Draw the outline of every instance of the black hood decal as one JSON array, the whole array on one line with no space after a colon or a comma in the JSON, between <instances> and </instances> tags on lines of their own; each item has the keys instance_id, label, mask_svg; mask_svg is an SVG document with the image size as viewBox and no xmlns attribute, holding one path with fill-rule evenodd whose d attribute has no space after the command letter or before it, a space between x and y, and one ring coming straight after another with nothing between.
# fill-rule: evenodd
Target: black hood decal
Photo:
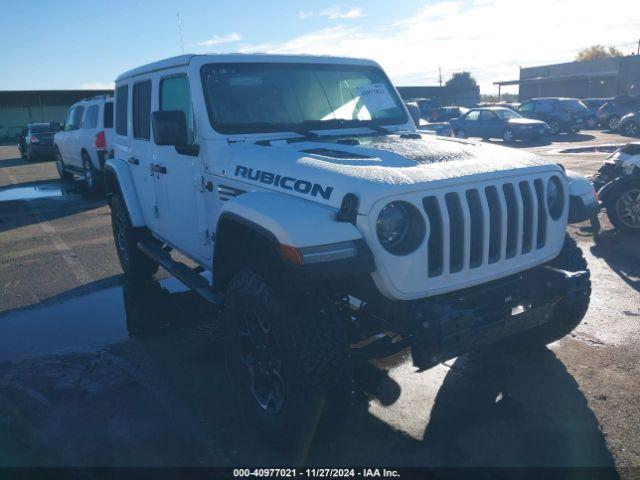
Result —
<instances>
[{"instance_id":1,"label":"black hood decal","mask_svg":"<svg viewBox=\"0 0 640 480\"><path fill-rule=\"evenodd\" d=\"M399 135L393 134L382 136L358 137L359 145L339 146L340 140L324 139L313 140L326 144L338 144L335 149L312 149L302 150L306 153L312 153L338 159L358 159L375 158L380 150L390 152L421 164L427 164L469 159L477 156L477 150L478 146L451 139L430 137L426 138L404 138Z\"/></svg>"},{"instance_id":2,"label":"black hood decal","mask_svg":"<svg viewBox=\"0 0 640 480\"><path fill-rule=\"evenodd\" d=\"M388 151L397 154L421 164L437 163L472 158L476 155L474 151L477 147L456 141L437 138L429 138L428 140L420 138L404 138L394 135L380 137L373 137L368 141L361 142L361 147Z\"/></svg>"}]
</instances>

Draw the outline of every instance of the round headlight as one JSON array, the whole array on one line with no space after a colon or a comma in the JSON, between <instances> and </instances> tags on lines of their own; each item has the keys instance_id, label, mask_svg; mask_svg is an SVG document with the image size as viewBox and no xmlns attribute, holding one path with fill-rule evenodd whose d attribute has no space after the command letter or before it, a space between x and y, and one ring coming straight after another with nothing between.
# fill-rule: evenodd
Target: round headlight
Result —
<instances>
[{"instance_id":1,"label":"round headlight","mask_svg":"<svg viewBox=\"0 0 640 480\"><path fill-rule=\"evenodd\" d=\"M559 219L563 210L564 196L563 187L558 177L552 176L547 183L547 191L546 198L547 206L550 216L555 220Z\"/></svg>"},{"instance_id":2,"label":"round headlight","mask_svg":"<svg viewBox=\"0 0 640 480\"><path fill-rule=\"evenodd\" d=\"M420 244L425 234L425 225L422 217L415 207L406 202L398 201L387 204L379 213L376 223L376 229L378 238L382 246L388 251L393 254L402 255L410 253L416 249Z\"/></svg>"}]
</instances>

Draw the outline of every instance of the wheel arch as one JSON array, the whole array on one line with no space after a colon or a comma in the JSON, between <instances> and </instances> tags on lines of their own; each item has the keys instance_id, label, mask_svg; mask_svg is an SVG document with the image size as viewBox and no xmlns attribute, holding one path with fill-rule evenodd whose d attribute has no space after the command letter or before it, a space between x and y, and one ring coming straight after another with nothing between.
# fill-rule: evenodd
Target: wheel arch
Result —
<instances>
[{"instance_id":1,"label":"wheel arch","mask_svg":"<svg viewBox=\"0 0 640 480\"><path fill-rule=\"evenodd\" d=\"M358 229L351 223L336 220L336 210L297 198L270 192L247 192L224 203L216 227L212 267L215 284L223 288L238 270L249 267L279 272L281 267L305 280L311 279L344 277L373 269L369 251ZM304 256L310 254L309 249L320 248L324 249L343 248L346 243L353 249L353 255L338 259L332 258L311 260Z\"/></svg>"},{"instance_id":2,"label":"wheel arch","mask_svg":"<svg viewBox=\"0 0 640 480\"><path fill-rule=\"evenodd\" d=\"M114 193L120 193L124 201L133 227L145 227L145 223L143 214L135 188L133 178L127 164L122 161L110 159L107 163L104 170L104 181L106 197L110 200Z\"/></svg>"},{"instance_id":3,"label":"wheel arch","mask_svg":"<svg viewBox=\"0 0 640 480\"><path fill-rule=\"evenodd\" d=\"M278 254L278 241L274 234L265 228L232 212L223 212L218 221L215 237L215 245L213 257L213 276L216 286L225 289L235 273L249 267L260 270L264 270L281 266L281 260Z\"/></svg>"}]
</instances>

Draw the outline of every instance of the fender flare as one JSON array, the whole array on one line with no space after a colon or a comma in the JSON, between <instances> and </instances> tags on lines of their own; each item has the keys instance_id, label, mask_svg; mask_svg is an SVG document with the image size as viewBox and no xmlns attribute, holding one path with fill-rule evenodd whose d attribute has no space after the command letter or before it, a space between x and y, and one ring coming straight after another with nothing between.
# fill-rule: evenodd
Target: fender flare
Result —
<instances>
[{"instance_id":1,"label":"fender flare","mask_svg":"<svg viewBox=\"0 0 640 480\"><path fill-rule=\"evenodd\" d=\"M146 225L135 187L135 184L128 164L119 159L109 159L105 165L104 169L105 173L105 190L109 199L117 189L123 197L133 227L143 227Z\"/></svg>"},{"instance_id":2,"label":"fender flare","mask_svg":"<svg viewBox=\"0 0 640 480\"><path fill-rule=\"evenodd\" d=\"M337 209L317 204L307 200L272 192L259 191L261 192L248 192L228 201L224 204L219 217L217 230L221 224L220 220L230 216L239 218L258 227L269 237L277 243L298 248L308 247L350 241L361 240L362 236L359 230L351 223L336 221Z\"/></svg>"}]
</instances>

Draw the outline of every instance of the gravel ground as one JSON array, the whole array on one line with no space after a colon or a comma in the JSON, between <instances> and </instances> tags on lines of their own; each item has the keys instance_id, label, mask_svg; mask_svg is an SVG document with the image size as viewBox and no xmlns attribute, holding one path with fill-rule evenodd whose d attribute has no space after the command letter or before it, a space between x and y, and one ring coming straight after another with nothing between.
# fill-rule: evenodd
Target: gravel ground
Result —
<instances>
[{"instance_id":1,"label":"gravel ground","mask_svg":"<svg viewBox=\"0 0 640 480\"><path fill-rule=\"evenodd\" d=\"M109 210L102 198L84 196L74 183L60 184L52 161L27 164L18 158L16 148L0 146L0 466L191 465L303 465L615 466L623 477L632 478L640 464L640 334L640 252L636 240L615 232L602 214L603 232L595 241L584 224L570 229L585 253L592 273L593 297L587 317L573 334L547 348L521 354L491 353L465 355L418 374L405 357L360 371L358 392L349 418L333 431L310 432L308 442L294 452L282 453L256 440L238 412L224 370L215 313L173 279L163 277L149 290L133 291L123 284L111 237ZM625 138L597 131L578 135L562 136L547 145L515 145L558 160L568 168L589 174L595 171L607 153L561 154L565 148L626 142Z\"/></svg>"}]
</instances>

